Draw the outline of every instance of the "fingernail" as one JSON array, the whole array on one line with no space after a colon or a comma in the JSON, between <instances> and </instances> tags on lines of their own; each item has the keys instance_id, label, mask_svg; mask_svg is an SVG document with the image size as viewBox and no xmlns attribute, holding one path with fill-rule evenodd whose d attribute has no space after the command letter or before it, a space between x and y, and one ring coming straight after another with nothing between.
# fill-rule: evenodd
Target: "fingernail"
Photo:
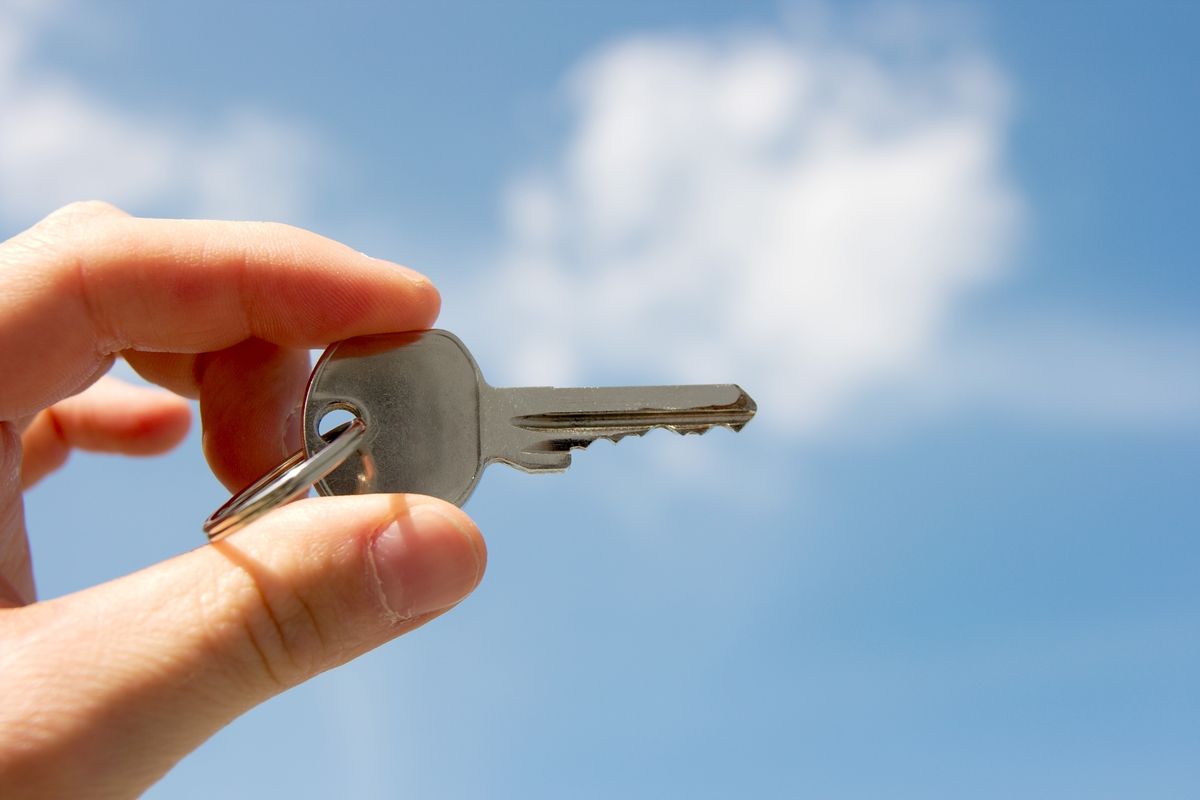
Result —
<instances>
[{"instance_id":1,"label":"fingernail","mask_svg":"<svg viewBox=\"0 0 1200 800\"><path fill-rule=\"evenodd\" d=\"M298 451L302 446L302 434L300 420L302 408L298 405L290 412L285 420L283 430L283 453L285 458Z\"/></svg>"},{"instance_id":2,"label":"fingernail","mask_svg":"<svg viewBox=\"0 0 1200 800\"><path fill-rule=\"evenodd\" d=\"M437 510L436 506L423 504L412 507L407 514L396 519L377 535L371 546L372 561L383 603L397 621L453 606L468 595L478 583L481 564L472 539L457 523Z\"/></svg>"}]
</instances>

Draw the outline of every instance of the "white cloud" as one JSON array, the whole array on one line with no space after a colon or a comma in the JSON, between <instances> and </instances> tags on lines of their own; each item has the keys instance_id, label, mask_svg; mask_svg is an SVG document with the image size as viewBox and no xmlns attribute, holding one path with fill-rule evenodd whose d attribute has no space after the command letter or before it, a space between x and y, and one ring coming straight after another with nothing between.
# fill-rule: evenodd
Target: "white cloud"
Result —
<instances>
[{"instance_id":1,"label":"white cloud","mask_svg":"<svg viewBox=\"0 0 1200 800\"><path fill-rule=\"evenodd\" d=\"M501 383L739 381L760 403L760 423L790 435L846 433L848 421L871 427L954 407L991 407L1042 420L1107 426L1192 425L1200 419L1200 389L1192 375L1200 338L1194 330L1163 330L1065 310L1038 321L1014 319L968 336L963 302L973 293L1007 276L1023 209L1004 159L1010 89L1001 70L963 34L964 27L909 9L881 17L879 8L856 23L811 13L799 21L806 33L789 37L774 33L639 36L615 42L577 66L565 83L572 123L562 150L513 179L506 192L506 257L480 306L499 310L479 324L506 333L490 340L486 363L499 362Z\"/></svg>"},{"instance_id":2,"label":"white cloud","mask_svg":"<svg viewBox=\"0 0 1200 800\"><path fill-rule=\"evenodd\" d=\"M100 198L141 211L166 208L175 213L223 217L293 218L304 211L311 195L317 148L314 136L301 127L257 111L232 109L215 122L193 119L177 113L137 113L115 106L71 79L38 66L34 57L44 33L61 19L66 8L60 4L0 3L0 182L0 222L23 225L74 199Z\"/></svg>"},{"instance_id":3,"label":"white cloud","mask_svg":"<svg viewBox=\"0 0 1200 800\"><path fill-rule=\"evenodd\" d=\"M506 339L514 379L535 382L574 380L585 365L589 373L659 381L739 381L759 399L763 416L780 429L804 431L821 425L850 397L877 381L909 370L926 359L960 297L997 275L1014 234L1019 204L1005 178L1001 152L1007 122L1003 76L980 55L962 51L894 67L884 46L828 36L799 42L764 33L717 37L654 36L617 42L583 64L568 80L576 124L559 159L514 181L507 198L511 246L499 285L510 286L521 326Z\"/></svg>"}]
</instances>

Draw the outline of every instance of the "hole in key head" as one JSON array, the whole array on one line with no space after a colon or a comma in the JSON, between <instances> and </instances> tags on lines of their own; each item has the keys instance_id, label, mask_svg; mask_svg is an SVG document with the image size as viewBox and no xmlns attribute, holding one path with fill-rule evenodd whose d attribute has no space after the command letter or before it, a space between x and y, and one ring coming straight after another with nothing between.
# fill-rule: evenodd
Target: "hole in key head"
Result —
<instances>
[{"instance_id":1,"label":"hole in key head","mask_svg":"<svg viewBox=\"0 0 1200 800\"><path fill-rule=\"evenodd\" d=\"M316 423L317 433L327 442L332 440L347 425L354 420L361 418L356 409L348 404L336 404L327 408Z\"/></svg>"}]
</instances>

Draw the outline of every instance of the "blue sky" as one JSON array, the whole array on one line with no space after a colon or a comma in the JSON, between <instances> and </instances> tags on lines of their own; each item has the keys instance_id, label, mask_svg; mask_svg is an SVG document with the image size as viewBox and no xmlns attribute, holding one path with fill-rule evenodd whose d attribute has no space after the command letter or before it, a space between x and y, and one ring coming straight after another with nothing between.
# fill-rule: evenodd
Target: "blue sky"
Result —
<instances>
[{"instance_id":1,"label":"blue sky","mask_svg":"<svg viewBox=\"0 0 1200 800\"><path fill-rule=\"evenodd\" d=\"M1200 791L1200 613L1197 470L1200 465L1200 284L1197 280L1197 13L1190 4L809 5L662 3L590 4L243 4L0 4L0 233L7 237L68 200L100 196L139 214L280 218L427 271L444 290L443 324L468 342L492 382L739 381L760 401L761 416L741 433L678 438L665 433L581 452L566 475L536 478L494 466L467 506L490 540L490 571L476 595L449 617L258 709L213 739L150 792L154 798L262 795L388 797L1012 797L1179 797ZM41 595L67 593L201 544L199 523L226 495L205 469L196 431L179 451L154 462L81 455L29 495L28 512Z\"/></svg>"}]
</instances>

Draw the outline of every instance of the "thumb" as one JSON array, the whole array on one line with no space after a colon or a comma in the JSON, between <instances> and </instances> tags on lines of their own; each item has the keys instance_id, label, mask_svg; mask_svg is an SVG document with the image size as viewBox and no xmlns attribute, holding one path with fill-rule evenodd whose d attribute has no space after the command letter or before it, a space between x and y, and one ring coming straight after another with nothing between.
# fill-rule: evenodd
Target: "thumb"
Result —
<instances>
[{"instance_id":1,"label":"thumb","mask_svg":"<svg viewBox=\"0 0 1200 800\"><path fill-rule=\"evenodd\" d=\"M461 601L480 582L487 554L478 530L460 509L433 498L399 495L311 498L289 505L227 539L118 580L65 597L12 611L3 624L9 651L0 658L0 695L12 698L0 706L0 738L15 737L27 755L15 776L0 763L0 790L8 781L39 796L121 796L139 793L222 726L265 699L417 627Z\"/></svg>"}]
</instances>

